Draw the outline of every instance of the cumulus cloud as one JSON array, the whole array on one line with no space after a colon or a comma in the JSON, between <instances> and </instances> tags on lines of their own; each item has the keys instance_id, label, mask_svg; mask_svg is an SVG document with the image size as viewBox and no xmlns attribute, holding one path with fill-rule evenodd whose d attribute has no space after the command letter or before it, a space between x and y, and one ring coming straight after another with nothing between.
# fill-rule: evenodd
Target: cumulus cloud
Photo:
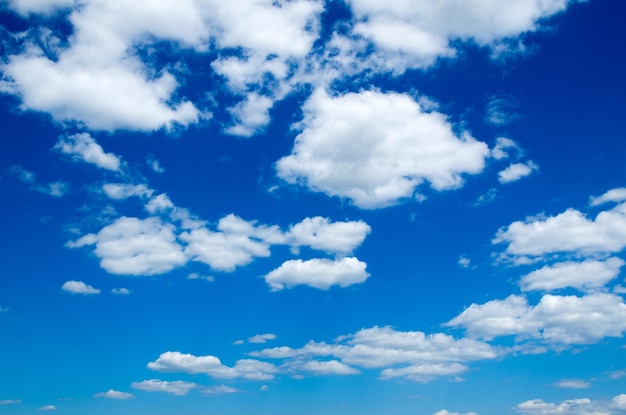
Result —
<instances>
[{"instance_id":1,"label":"cumulus cloud","mask_svg":"<svg viewBox=\"0 0 626 415\"><path fill-rule=\"evenodd\" d=\"M37 409L43 411L48 411L57 410L56 406L52 405L46 405Z\"/></svg>"},{"instance_id":2,"label":"cumulus cloud","mask_svg":"<svg viewBox=\"0 0 626 415\"><path fill-rule=\"evenodd\" d=\"M544 295L536 306L531 306L524 297L512 295L504 300L493 300L483 304L472 304L459 315L445 325L465 328L469 336L487 339L503 336L516 336L520 341L531 339L538 343L558 348L576 345L594 343L606 337L621 337L626 329L626 305L621 297L611 294L597 293L580 297L572 296Z\"/></svg>"},{"instance_id":3,"label":"cumulus cloud","mask_svg":"<svg viewBox=\"0 0 626 415\"><path fill-rule=\"evenodd\" d=\"M77 241L67 245L71 247L77 247L96 243L95 255L100 258L100 266L112 274L141 275L153 275L167 272L186 263L187 259L182 250L181 246L177 243L173 225L162 223L159 218L151 217L143 220L130 217L121 217L111 224L104 227L96 235L90 234L84 236Z\"/></svg>"},{"instance_id":4,"label":"cumulus cloud","mask_svg":"<svg viewBox=\"0 0 626 415\"><path fill-rule=\"evenodd\" d=\"M529 175L538 170L538 166L532 161L529 161L525 163L517 163L509 165L508 167L498 173L498 178L499 182L504 184L513 182L521 179Z\"/></svg>"},{"instance_id":5,"label":"cumulus cloud","mask_svg":"<svg viewBox=\"0 0 626 415\"><path fill-rule=\"evenodd\" d=\"M540 399L535 399L526 401L519 404L515 407L516 411L526 415L558 415L562 414L575 415L607 415L611 413L606 411L606 406L601 403L593 401L587 398L566 400L558 404L554 403L546 402Z\"/></svg>"},{"instance_id":6,"label":"cumulus cloud","mask_svg":"<svg viewBox=\"0 0 626 415\"><path fill-rule=\"evenodd\" d=\"M140 184L136 185L125 183L107 183L102 186L102 189L107 196L112 199L116 200L120 200L135 196L142 197L151 197L154 191L144 184Z\"/></svg>"},{"instance_id":7,"label":"cumulus cloud","mask_svg":"<svg viewBox=\"0 0 626 415\"><path fill-rule=\"evenodd\" d=\"M94 397L97 397L111 399L123 400L132 399L134 398L134 395L130 393L118 391L111 389L106 392L103 392L95 394Z\"/></svg>"},{"instance_id":8,"label":"cumulus cloud","mask_svg":"<svg viewBox=\"0 0 626 415\"><path fill-rule=\"evenodd\" d=\"M593 206L598 206L603 204L612 202L615 203L620 203L626 200L626 188L616 188L610 190L599 196L593 197L590 198L590 204Z\"/></svg>"},{"instance_id":9,"label":"cumulus cloud","mask_svg":"<svg viewBox=\"0 0 626 415\"><path fill-rule=\"evenodd\" d=\"M590 387L592 385L588 382L583 380L577 379L563 379L555 383L555 386L562 388L581 389L585 389Z\"/></svg>"},{"instance_id":10,"label":"cumulus cloud","mask_svg":"<svg viewBox=\"0 0 626 415\"><path fill-rule=\"evenodd\" d=\"M278 337L274 334L269 333L265 334L261 334L250 337L248 340L249 343L265 343L268 341L274 340Z\"/></svg>"},{"instance_id":11,"label":"cumulus cloud","mask_svg":"<svg viewBox=\"0 0 626 415\"><path fill-rule=\"evenodd\" d=\"M141 382L134 382L130 385L136 389L149 392L162 392L180 396L187 395L190 390L197 387L196 383L181 381L173 381L169 382L156 379L151 379L149 380L145 380Z\"/></svg>"},{"instance_id":12,"label":"cumulus cloud","mask_svg":"<svg viewBox=\"0 0 626 415\"><path fill-rule=\"evenodd\" d=\"M520 118L520 114L516 113L517 107L515 102L509 98L496 96L489 101L486 107L485 121L490 124L497 125L499 126L508 124Z\"/></svg>"},{"instance_id":13,"label":"cumulus cloud","mask_svg":"<svg viewBox=\"0 0 626 415\"><path fill-rule=\"evenodd\" d=\"M489 151L485 143L476 141L466 132L457 138L445 116L441 113L424 111L418 103L407 95L369 91L333 97L318 89L304 105L304 119L299 126L303 129L296 139L291 154L276 162L277 175L290 184L301 184L312 190L349 199L355 205L362 208L379 208L395 204L403 199L412 197L420 184L427 182L436 190L452 189L463 185L463 174L476 174L482 171Z\"/></svg>"},{"instance_id":14,"label":"cumulus cloud","mask_svg":"<svg viewBox=\"0 0 626 415\"><path fill-rule=\"evenodd\" d=\"M204 356L196 356L189 354L185 354L178 352L164 352L156 361L148 363L147 367L152 370L163 372L180 372L192 374L197 374L202 373L215 378L224 379L229 379L242 378L252 380L272 380L277 370L273 364L252 359L239 359L233 367L229 367L222 364L219 358L210 355Z\"/></svg>"},{"instance_id":15,"label":"cumulus cloud","mask_svg":"<svg viewBox=\"0 0 626 415\"><path fill-rule=\"evenodd\" d=\"M515 141L509 138L505 137L498 137L496 140L496 144L491 151L491 157L497 160L505 159L511 157L511 153L515 153L512 155L516 157L522 154L522 150Z\"/></svg>"},{"instance_id":16,"label":"cumulus cloud","mask_svg":"<svg viewBox=\"0 0 626 415\"><path fill-rule=\"evenodd\" d=\"M605 286L608 282L614 279L620 272L621 267L624 265L624 261L613 256L605 261L586 260L582 262L567 262L557 263L553 265L547 265L522 277L520 281L520 286L522 291L543 290L547 291L570 287L576 288L584 291L595 290Z\"/></svg>"},{"instance_id":17,"label":"cumulus cloud","mask_svg":"<svg viewBox=\"0 0 626 415\"><path fill-rule=\"evenodd\" d=\"M272 291L279 291L286 288L290 288L299 285L307 285L319 289L326 290L335 284L344 287L364 282L370 275L366 271L367 264L353 257L346 257L336 260L323 259L299 260L290 260L285 262L279 267L269 273L265 276L265 280Z\"/></svg>"},{"instance_id":18,"label":"cumulus cloud","mask_svg":"<svg viewBox=\"0 0 626 415\"><path fill-rule=\"evenodd\" d=\"M371 227L363 221L331 222L329 218L318 217L306 218L301 222L295 225L291 226L286 236L288 242L292 247L308 246L314 249L333 253L350 253L356 248L361 245L365 238L371 232Z\"/></svg>"},{"instance_id":19,"label":"cumulus cloud","mask_svg":"<svg viewBox=\"0 0 626 415\"><path fill-rule=\"evenodd\" d=\"M311 373L315 375L350 375L359 374L360 371L336 360L322 361L312 360L307 362L302 365L301 370Z\"/></svg>"},{"instance_id":20,"label":"cumulus cloud","mask_svg":"<svg viewBox=\"0 0 626 415\"><path fill-rule=\"evenodd\" d=\"M92 164L104 169L114 171L119 171L121 162L119 157L112 153L105 153L101 146L87 133L76 134L60 137L54 149L69 156L75 160L81 161Z\"/></svg>"},{"instance_id":21,"label":"cumulus cloud","mask_svg":"<svg viewBox=\"0 0 626 415\"><path fill-rule=\"evenodd\" d=\"M462 364L456 363L440 363L438 364L428 364L414 365L398 369L390 368L383 370L380 375L381 379L388 379L400 377L419 382L427 382L438 377L452 375L457 375L466 371L468 367Z\"/></svg>"},{"instance_id":22,"label":"cumulus cloud","mask_svg":"<svg viewBox=\"0 0 626 415\"><path fill-rule=\"evenodd\" d=\"M65 282L62 286L62 290L68 292L75 294L79 294L90 295L100 294L101 290L88 285L81 281L70 280Z\"/></svg>"}]
</instances>

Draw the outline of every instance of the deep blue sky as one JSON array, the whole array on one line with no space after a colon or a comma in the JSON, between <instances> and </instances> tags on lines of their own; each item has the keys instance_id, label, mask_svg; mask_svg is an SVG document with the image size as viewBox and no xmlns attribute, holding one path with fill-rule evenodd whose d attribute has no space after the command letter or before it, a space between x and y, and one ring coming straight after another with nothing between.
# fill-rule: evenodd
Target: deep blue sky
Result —
<instances>
[{"instance_id":1,"label":"deep blue sky","mask_svg":"<svg viewBox=\"0 0 626 415\"><path fill-rule=\"evenodd\" d=\"M294 0L290 2L198 0L128 3L122 1L10 0L0 5L2 32L0 74L0 190L3 196L0 278L0 414L27 414L50 410L63 414L182 415L227 414L402 414L451 415L626 414L626 311L623 249L626 245L625 124L624 3L614 0L552 1L516 0L503 5L481 0L391 2Z\"/></svg>"}]
</instances>

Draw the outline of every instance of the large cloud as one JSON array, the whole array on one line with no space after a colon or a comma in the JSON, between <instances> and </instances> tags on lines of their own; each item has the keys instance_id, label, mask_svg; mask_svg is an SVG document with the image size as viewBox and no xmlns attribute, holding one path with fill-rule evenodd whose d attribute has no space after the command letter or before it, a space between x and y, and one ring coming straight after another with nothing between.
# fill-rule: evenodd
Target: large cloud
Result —
<instances>
[{"instance_id":1,"label":"large cloud","mask_svg":"<svg viewBox=\"0 0 626 415\"><path fill-rule=\"evenodd\" d=\"M305 117L301 124L302 131L297 137L291 154L279 160L276 164L278 176L289 183L299 183L313 190L350 199L352 203L363 208L379 208L397 203L400 199L412 197L420 184L427 182L436 190L454 189L463 185L463 175L481 173L489 152L486 144L476 141L467 133L457 136L444 115L437 112L427 112L408 95L370 91L346 94L342 96L334 97L319 89L304 106Z\"/></svg>"}]
</instances>

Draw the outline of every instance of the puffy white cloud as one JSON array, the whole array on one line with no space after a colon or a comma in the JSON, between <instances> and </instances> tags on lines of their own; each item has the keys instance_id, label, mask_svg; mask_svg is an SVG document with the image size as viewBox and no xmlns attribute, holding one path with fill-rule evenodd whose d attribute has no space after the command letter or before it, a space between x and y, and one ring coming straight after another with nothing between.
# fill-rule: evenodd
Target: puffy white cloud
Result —
<instances>
[{"instance_id":1,"label":"puffy white cloud","mask_svg":"<svg viewBox=\"0 0 626 415\"><path fill-rule=\"evenodd\" d=\"M21 15L27 15L31 13L46 14L51 14L51 13L61 9L69 8L74 5L76 0L9 0L8 2L10 7Z\"/></svg>"},{"instance_id":2,"label":"puffy white cloud","mask_svg":"<svg viewBox=\"0 0 626 415\"><path fill-rule=\"evenodd\" d=\"M56 406L52 405L46 405L37 409L43 411L48 411L57 410Z\"/></svg>"},{"instance_id":3,"label":"puffy white cloud","mask_svg":"<svg viewBox=\"0 0 626 415\"><path fill-rule=\"evenodd\" d=\"M130 393L118 391L111 389L106 392L103 392L95 394L94 396L103 398L112 399L125 400L134 398L134 395Z\"/></svg>"},{"instance_id":4,"label":"puffy white cloud","mask_svg":"<svg viewBox=\"0 0 626 415\"><path fill-rule=\"evenodd\" d=\"M587 291L601 288L618 275L625 262L619 258L613 257L604 261L586 260L582 262L565 262L543 267L528 274L521 278L520 285L522 291L543 290L553 290L562 288L571 287Z\"/></svg>"},{"instance_id":5,"label":"puffy white cloud","mask_svg":"<svg viewBox=\"0 0 626 415\"><path fill-rule=\"evenodd\" d=\"M515 152L514 156L519 156L522 151L521 149L515 141L509 138L505 137L498 137L496 140L496 144L491 151L491 157L497 160L505 159L511 157L510 152Z\"/></svg>"},{"instance_id":6,"label":"puffy white cloud","mask_svg":"<svg viewBox=\"0 0 626 415\"><path fill-rule=\"evenodd\" d=\"M81 281L70 280L65 282L62 286L62 290L68 292L75 294L79 294L90 295L100 294L101 290L88 285Z\"/></svg>"},{"instance_id":7,"label":"puffy white cloud","mask_svg":"<svg viewBox=\"0 0 626 415\"><path fill-rule=\"evenodd\" d=\"M162 193L152 198L145 206L145 208L149 213L154 214L160 212L171 210L175 208L175 206L166 194Z\"/></svg>"},{"instance_id":8,"label":"puffy white cloud","mask_svg":"<svg viewBox=\"0 0 626 415\"><path fill-rule=\"evenodd\" d=\"M244 391L225 385L218 385L210 387L209 387L202 390L202 393L207 394L220 394L237 393L242 392Z\"/></svg>"},{"instance_id":9,"label":"puffy white cloud","mask_svg":"<svg viewBox=\"0 0 626 415\"><path fill-rule=\"evenodd\" d=\"M261 334L250 337L248 340L249 343L265 343L268 341L274 340L278 337L274 334L269 333L265 334Z\"/></svg>"},{"instance_id":10,"label":"puffy white cloud","mask_svg":"<svg viewBox=\"0 0 626 415\"><path fill-rule=\"evenodd\" d=\"M312 190L350 199L352 203L363 208L378 208L395 204L401 199L413 196L417 186L426 181L437 191L459 187L463 182L462 175L481 173L489 151L485 143L476 141L467 132L457 138L443 113L426 112L409 95L368 91L333 97L318 89L304 105L304 119L300 125L302 131L297 137L291 154L276 162L277 175L289 183L300 183Z\"/></svg>"},{"instance_id":11,"label":"puffy white cloud","mask_svg":"<svg viewBox=\"0 0 626 415\"><path fill-rule=\"evenodd\" d=\"M236 106L230 109L230 111L236 122L236 124L226 129L225 132L232 135L247 137L252 136L269 123L270 119L269 111L274 104L273 100L268 97L260 95L256 93L249 93L243 101L239 102Z\"/></svg>"},{"instance_id":12,"label":"puffy white cloud","mask_svg":"<svg viewBox=\"0 0 626 415\"><path fill-rule=\"evenodd\" d=\"M498 179L500 183L510 183L521 179L531 174L539 168L533 161L529 161L525 163L515 163L510 165L506 168L498 173Z\"/></svg>"},{"instance_id":13,"label":"puffy white cloud","mask_svg":"<svg viewBox=\"0 0 626 415\"><path fill-rule=\"evenodd\" d=\"M381 379L388 379L400 377L419 382L427 382L438 377L450 375L457 375L468 370L467 366L457 363L445 363L441 364L428 364L414 365L400 369L390 368L386 369L381 372Z\"/></svg>"},{"instance_id":14,"label":"puffy white cloud","mask_svg":"<svg viewBox=\"0 0 626 415\"><path fill-rule=\"evenodd\" d=\"M626 411L626 394L622 394L615 396L612 400L612 405L614 408Z\"/></svg>"},{"instance_id":15,"label":"puffy white cloud","mask_svg":"<svg viewBox=\"0 0 626 415\"><path fill-rule=\"evenodd\" d=\"M328 252L343 253L349 253L362 244L365 238L371 232L371 227L363 221L331 222L328 218L318 217L306 218L301 222L290 227L286 237L289 244L295 247L304 246L308 246L314 249Z\"/></svg>"},{"instance_id":16,"label":"puffy white cloud","mask_svg":"<svg viewBox=\"0 0 626 415\"><path fill-rule=\"evenodd\" d=\"M160 219L153 217L141 220L137 218L127 217L122 217L101 229L95 237L88 235L80 239L72 246L80 246L83 238L87 238L86 242L96 243L95 253L101 260L100 265L107 271L114 274L141 275L153 275L167 272L186 263L187 259L176 239L173 225L162 223Z\"/></svg>"},{"instance_id":17,"label":"puffy white cloud","mask_svg":"<svg viewBox=\"0 0 626 415\"><path fill-rule=\"evenodd\" d=\"M141 382L134 382L130 385L136 389L151 392L162 392L180 396L187 395L190 390L197 387L196 383L181 381L164 381L156 379L151 379L149 380L145 380Z\"/></svg>"},{"instance_id":18,"label":"puffy white cloud","mask_svg":"<svg viewBox=\"0 0 626 415\"><path fill-rule=\"evenodd\" d=\"M143 184L136 185L124 183L107 183L102 186L103 190L108 197L112 199L119 200L128 198L133 196L144 197L151 197L155 190L150 189L147 185Z\"/></svg>"},{"instance_id":19,"label":"puffy white cloud","mask_svg":"<svg viewBox=\"0 0 626 415\"><path fill-rule=\"evenodd\" d=\"M361 373L358 370L336 360L322 361L312 360L307 362L302 365L301 370L311 373L315 375L352 375Z\"/></svg>"},{"instance_id":20,"label":"puffy white cloud","mask_svg":"<svg viewBox=\"0 0 626 415\"><path fill-rule=\"evenodd\" d=\"M596 206L611 202L615 202L619 203L625 201L626 201L626 188L618 188L612 189L599 196L590 198L590 203L592 206Z\"/></svg>"},{"instance_id":21,"label":"puffy white cloud","mask_svg":"<svg viewBox=\"0 0 626 415\"><path fill-rule=\"evenodd\" d=\"M251 380L270 380L274 378L274 373L278 372L275 366L269 363L251 359L239 359L233 367L229 367L222 364L219 358L210 355L204 356L196 356L189 354L185 354L178 352L164 352L156 361L148 363L147 367L152 370L163 372L182 372L192 374L197 374L202 373L215 378L226 379L244 378Z\"/></svg>"},{"instance_id":22,"label":"puffy white cloud","mask_svg":"<svg viewBox=\"0 0 626 415\"><path fill-rule=\"evenodd\" d=\"M621 337L626 329L626 305L621 297L610 294L599 293L582 296L557 296L548 294L543 296L537 305L531 307L524 297L513 295L504 300L493 300L481 305L473 304L445 325L465 327L468 335L488 339L501 336L516 335L521 340L533 338L536 342L554 347L564 347L569 345L594 343L605 337Z\"/></svg>"},{"instance_id":23,"label":"puffy white cloud","mask_svg":"<svg viewBox=\"0 0 626 415\"><path fill-rule=\"evenodd\" d=\"M540 399L535 399L526 401L519 404L515 407L515 411L528 415L610 415L614 413L606 403L601 401L593 401L587 398L574 399L566 400L558 404L554 403L546 402Z\"/></svg>"},{"instance_id":24,"label":"puffy white cloud","mask_svg":"<svg viewBox=\"0 0 626 415\"><path fill-rule=\"evenodd\" d=\"M304 261L299 259L286 261L280 266L266 275L265 280L273 292L299 285L307 285L319 289L326 290L335 284L344 287L364 282L370 275L366 271L367 264L353 257L346 257L337 260L321 259L313 259Z\"/></svg>"},{"instance_id":25,"label":"puffy white cloud","mask_svg":"<svg viewBox=\"0 0 626 415\"><path fill-rule=\"evenodd\" d=\"M506 253L515 257L524 256L541 256L552 253L570 252L582 255L616 252L621 251L626 245L626 204L620 204L612 209L600 212L595 219L589 219L581 212L571 208L555 216L529 218L525 221L517 221L499 230L492 243L507 243Z\"/></svg>"},{"instance_id":26,"label":"puffy white cloud","mask_svg":"<svg viewBox=\"0 0 626 415\"><path fill-rule=\"evenodd\" d=\"M588 382L583 380L577 379L563 379L555 383L555 386L562 388L583 389L589 388L592 385Z\"/></svg>"},{"instance_id":27,"label":"puffy white cloud","mask_svg":"<svg viewBox=\"0 0 626 415\"><path fill-rule=\"evenodd\" d=\"M87 133L82 133L60 137L54 148L62 153L71 156L74 160L83 161L104 169L114 171L119 171L121 162L119 157L112 153L105 153L101 146Z\"/></svg>"}]
</instances>

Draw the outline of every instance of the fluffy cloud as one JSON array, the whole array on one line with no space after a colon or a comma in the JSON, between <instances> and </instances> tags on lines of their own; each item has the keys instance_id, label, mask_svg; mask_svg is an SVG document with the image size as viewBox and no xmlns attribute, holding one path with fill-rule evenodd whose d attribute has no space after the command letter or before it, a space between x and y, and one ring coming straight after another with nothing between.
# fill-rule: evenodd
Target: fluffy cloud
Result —
<instances>
[{"instance_id":1,"label":"fluffy cloud","mask_svg":"<svg viewBox=\"0 0 626 415\"><path fill-rule=\"evenodd\" d=\"M600 212L594 219L589 219L581 212L571 208L555 216L529 218L525 221L517 221L499 230L493 241L495 243L507 243L506 253L514 257L525 256L541 256L552 253L570 252L582 255L598 253L608 253L621 251L626 245L626 204L621 204L611 209Z\"/></svg>"},{"instance_id":2,"label":"fluffy cloud","mask_svg":"<svg viewBox=\"0 0 626 415\"><path fill-rule=\"evenodd\" d=\"M335 284L344 287L364 282L370 275L366 271L367 264L353 257L346 257L338 260L318 259L304 260L290 260L285 262L280 266L265 276L265 281L273 291L277 291L299 285L307 285L316 288L326 290Z\"/></svg>"},{"instance_id":3,"label":"fluffy cloud","mask_svg":"<svg viewBox=\"0 0 626 415\"><path fill-rule=\"evenodd\" d=\"M547 265L524 276L520 281L520 286L522 291L543 290L549 291L562 288L571 287L587 291L592 290L596 290L604 286L618 275L619 275L621 267L625 264L623 260L613 257L604 261L586 260L582 262L567 262L559 263L549 266Z\"/></svg>"},{"instance_id":4,"label":"fluffy cloud","mask_svg":"<svg viewBox=\"0 0 626 415\"><path fill-rule=\"evenodd\" d=\"M520 114L516 113L517 103L506 97L498 97L496 96L491 99L487 105L486 110L485 120L487 123L500 126L508 124L520 118Z\"/></svg>"},{"instance_id":5,"label":"fluffy cloud","mask_svg":"<svg viewBox=\"0 0 626 415\"><path fill-rule=\"evenodd\" d=\"M79 294L90 295L100 294L101 290L88 285L81 281L76 281L72 280L70 281L66 281L62 286L62 290L75 294Z\"/></svg>"},{"instance_id":6,"label":"fluffy cloud","mask_svg":"<svg viewBox=\"0 0 626 415\"><path fill-rule=\"evenodd\" d=\"M491 151L491 157L497 160L505 159L511 157L511 152L513 152L515 157L521 155L522 151L521 149L515 141L509 138L505 137L498 137L496 140L496 144Z\"/></svg>"},{"instance_id":7,"label":"fluffy cloud","mask_svg":"<svg viewBox=\"0 0 626 415\"><path fill-rule=\"evenodd\" d=\"M83 133L72 135L61 137L54 148L62 153L70 156L75 160L86 162L107 170L116 171L120 170L120 158L112 153L105 153L101 146L88 134Z\"/></svg>"},{"instance_id":8,"label":"fluffy cloud","mask_svg":"<svg viewBox=\"0 0 626 415\"><path fill-rule=\"evenodd\" d=\"M311 360L307 362L302 365L301 370L316 375L352 375L361 373L358 370L336 360L322 361Z\"/></svg>"},{"instance_id":9,"label":"fluffy cloud","mask_svg":"<svg viewBox=\"0 0 626 415\"><path fill-rule=\"evenodd\" d=\"M239 359L233 367L229 367L222 364L219 358L210 355L206 356L196 356L189 354L185 354L178 352L164 352L156 361L148 363L147 367L152 370L163 372L180 372L192 374L202 373L215 378L228 379L242 378L252 380L270 380L274 378L274 374L278 371L275 366L269 363L251 359Z\"/></svg>"},{"instance_id":10,"label":"fluffy cloud","mask_svg":"<svg viewBox=\"0 0 626 415\"><path fill-rule=\"evenodd\" d=\"M606 203L615 202L619 203L625 201L626 201L626 188L617 188L609 190L600 196L590 198L590 205L595 206L601 205Z\"/></svg>"},{"instance_id":11,"label":"fluffy cloud","mask_svg":"<svg viewBox=\"0 0 626 415\"><path fill-rule=\"evenodd\" d=\"M101 260L100 265L107 271L114 274L141 275L153 275L167 272L186 263L187 259L182 250L181 246L177 244L173 225L162 223L160 219L153 217L142 220L137 218L121 217L113 223L102 228L97 235L90 234L85 236L73 243L68 243L69 247L77 247L95 243L96 247L94 252Z\"/></svg>"},{"instance_id":12,"label":"fluffy cloud","mask_svg":"<svg viewBox=\"0 0 626 415\"><path fill-rule=\"evenodd\" d=\"M564 347L569 345L594 343L605 337L621 337L626 329L626 305L621 297L610 294L598 293L581 297L567 296L544 295L536 306L530 306L524 297L513 295L504 300L493 300L481 305L473 304L445 325L465 328L470 336L488 339L501 336L516 335L519 340L530 339L554 347Z\"/></svg>"},{"instance_id":13,"label":"fluffy cloud","mask_svg":"<svg viewBox=\"0 0 626 415\"><path fill-rule=\"evenodd\" d=\"M620 407L616 400L625 395L617 395L610 403L603 401L593 401L587 398L574 399L566 400L560 403L556 403L546 402L540 399L529 400L519 404L514 408L518 412L527 415L606 415L615 414L616 409L620 414L626 407Z\"/></svg>"},{"instance_id":14,"label":"fluffy cloud","mask_svg":"<svg viewBox=\"0 0 626 415\"><path fill-rule=\"evenodd\" d=\"M278 176L289 183L300 183L312 190L350 199L352 203L363 208L378 208L398 203L400 199L413 197L417 186L428 181L433 189L442 190L460 187L463 182L462 175L481 173L489 151L485 143L475 141L467 132L457 138L443 113L425 112L417 102L407 95L369 91L333 97L318 89L304 106L305 117L301 124L302 131L297 137L291 154L279 160L276 164Z\"/></svg>"},{"instance_id":15,"label":"fluffy cloud","mask_svg":"<svg viewBox=\"0 0 626 415\"><path fill-rule=\"evenodd\" d=\"M220 394L237 393L242 392L244 391L225 385L216 385L202 390L202 393L207 394Z\"/></svg>"},{"instance_id":16,"label":"fluffy cloud","mask_svg":"<svg viewBox=\"0 0 626 415\"><path fill-rule=\"evenodd\" d=\"M414 365L398 369L390 368L386 369L381 372L381 379L388 379L400 377L419 382L427 382L435 378L443 376L456 375L464 372L469 369L467 366L457 363L446 363L444 364L428 364Z\"/></svg>"},{"instance_id":17,"label":"fluffy cloud","mask_svg":"<svg viewBox=\"0 0 626 415\"><path fill-rule=\"evenodd\" d=\"M102 186L102 189L107 196L112 199L119 200L126 199L130 197L136 196L141 197L150 197L155 192L144 184L135 185L131 184L123 183L107 183Z\"/></svg>"},{"instance_id":18,"label":"fluffy cloud","mask_svg":"<svg viewBox=\"0 0 626 415\"><path fill-rule=\"evenodd\" d=\"M123 392L111 389L106 392L102 392L96 394L93 396L98 397L110 399L114 399L123 400L132 399L135 397L131 393Z\"/></svg>"},{"instance_id":19,"label":"fluffy cloud","mask_svg":"<svg viewBox=\"0 0 626 415\"><path fill-rule=\"evenodd\" d=\"M444 409L435 413L434 415L479 415L473 412L467 413L450 412Z\"/></svg>"},{"instance_id":20,"label":"fluffy cloud","mask_svg":"<svg viewBox=\"0 0 626 415\"><path fill-rule=\"evenodd\" d=\"M521 179L533 173L533 171L538 170L538 166L532 161L529 161L525 163L517 163L509 165L508 167L498 173L498 179L500 183L510 183Z\"/></svg>"},{"instance_id":21,"label":"fluffy cloud","mask_svg":"<svg viewBox=\"0 0 626 415\"><path fill-rule=\"evenodd\" d=\"M20 14L25 15L32 13L48 14L60 9L69 8L75 4L75 0L9 0L8 3L11 8Z\"/></svg>"},{"instance_id":22,"label":"fluffy cloud","mask_svg":"<svg viewBox=\"0 0 626 415\"><path fill-rule=\"evenodd\" d=\"M48 411L57 410L56 406L52 405L48 405L44 406L37 409L43 411Z\"/></svg>"},{"instance_id":23,"label":"fluffy cloud","mask_svg":"<svg viewBox=\"0 0 626 415\"><path fill-rule=\"evenodd\" d=\"M304 246L308 246L314 249L328 252L345 253L350 253L357 247L361 245L365 238L372 229L364 221L338 222L331 223L328 218L319 217L306 218L301 222L290 227L286 237L289 244L295 247Z\"/></svg>"},{"instance_id":24,"label":"fluffy cloud","mask_svg":"<svg viewBox=\"0 0 626 415\"><path fill-rule=\"evenodd\" d=\"M111 293L118 295L128 295L130 294L130 290L126 288L118 288L120 289L115 288L111 290Z\"/></svg>"},{"instance_id":25,"label":"fluffy cloud","mask_svg":"<svg viewBox=\"0 0 626 415\"><path fill-rule=\"evenodd\" d=\"M274 334L269 333L267 334L261 334L250 337L248 340L249 343L265 343L268 341L274 340L278 337Z\"/></svg>"},{"instance_id":26,"label":"fluffy cloud","mask_svg":"<svg viewBox=\"0 0 626 415\"><path fill-rule=\"evenodd\" d=\"M577 379L563 379L554 384L556 385L555 386L562 388L583 389L589 388L592 385L588 382L583 380Z\"/></svg>"},{"instance_id":27,"label":"fluffy cloud","mask_svg":"<svg viewBox=\"0 0 626 415\"><path fill-rule=\"evenodd\" d=\"M190 390L197 387L196 383L180 381L173 381L169 382L156 379L151 379L140 382L134 382L130 385L136 389L151 392L162 392L180 396L187 395Z\"/></svg>"}]
</instances>

